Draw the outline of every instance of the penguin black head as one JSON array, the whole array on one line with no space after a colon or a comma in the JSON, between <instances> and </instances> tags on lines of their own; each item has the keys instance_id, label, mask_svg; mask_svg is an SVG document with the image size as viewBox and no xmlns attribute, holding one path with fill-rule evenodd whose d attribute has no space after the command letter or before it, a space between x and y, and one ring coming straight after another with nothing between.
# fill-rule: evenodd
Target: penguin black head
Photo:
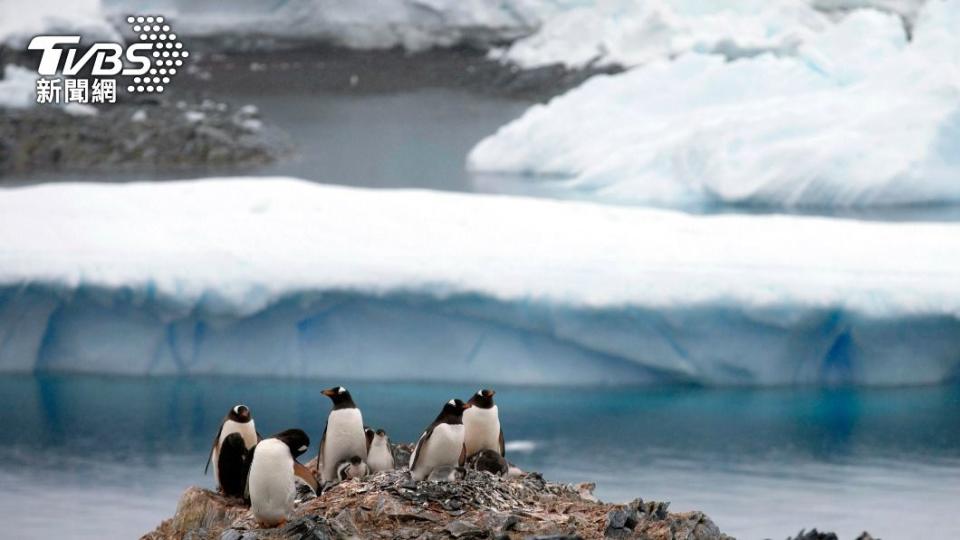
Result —
<instances>
[{"instance_id":1,"label":"penguin black head","mask_svg":"<svg viewBox=\"0 0 960 540\"><path fill-rule=\"evenodd\" d=\"M471 405L479 408L486 409L492 408L494 406L493 397L496 392L491 389L481 389L472 396L468 402Z\"/></svg>"},{"instance_id":2,"label":"penguin black head","mask_svg":"<svg viewBox=\"0 0 960 540\"><path fill-rule=\"evenodd\" d=\"M250 409L246 406L242 404L237 404L239 405L234 406L228 414L228 419L240 423L248 423L251 419L251 413Z\"/></svg>"},{"instance_id":3,"label":"penguin black head","mask_svg":"<svg viewBox=\"0 0 960 540\"><path fill-rule=\"evenodd\" d=\"M462 419L463 411L472 406L459 399L450 399L444 406L440 414L436 419L436 423L458 424L462 424Z\"/></svg>"},{"instance_id":4,"label":"penguin black head","mask_svg":"<svg viewBox=\"0 0 960 540\"><path fill-rule=\"evenodd\" d=\"M375 434L378 436L386 437L387 435L387 433L382 429L378 429Z\"/></svg>"},{"instance_id":5,"label":"penguin black head","mask_svg":"<svg viewBox=\"0 0 960 540\"><path fill-rule=\"evenodd\" d=\"M362 462L362 458L361 460L360 456L355 455L350 458L350 462L351 464L356 466L361 464Z\"/></svg>"},{"instance_id":6,"label":"penguin black head","mask_svg":"<svg viewBox=\"0 0 960 540\"><path fill-rule=\"evenodd\" d=\"M366 441L367 448L369 449L374 439L375 435L374 430L368 427L365 427L364 430Z\"/></svg>"},{"instance_id":7,"label":"penguin black head","mask_svg":"<svg viewBox=\"0 0 960 540\"><path fill-rule=\"evenodd\" d=\"M330 398L334 405L334 410L348 408L357 408L348 390L341 386L338 386L323 390L322 394Z\"/></svg>"},{"instance_id":8,"label":"penguin black head","mask_svg":"<svg viewBox=\"0 0 960 540\"><path fill-rule=\"evenodd\" d=\"M303 430L297 429L289 429L272 436L284 443L290 448L291 454L295 459L304 453L308 448L310 443L309 438Z\"/></svg>"}]
</instances>

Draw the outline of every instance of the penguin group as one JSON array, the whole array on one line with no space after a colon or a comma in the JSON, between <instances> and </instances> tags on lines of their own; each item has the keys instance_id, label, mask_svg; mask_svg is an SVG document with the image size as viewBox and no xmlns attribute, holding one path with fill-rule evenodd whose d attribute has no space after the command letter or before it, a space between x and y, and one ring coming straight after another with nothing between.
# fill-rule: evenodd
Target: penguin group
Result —
<instances>
[{"instance_id":1,"label":"penguin group","mask_svg":"<svg viewBox=\"0 0 960 540\"><path fill-rule=\"evenodd\" d=\"M310 439L302 429L288 429L264 439L257 430L249 407L239 404L230 409L215 435L205 471L212 465L219 492L226 496L242 499L249 504L255 518L263 528L283 525L294 506L298 480L320 495L324 486L399 468L386 430L367 427L360 411L347 388L337 386L322 392L332 403L315 461L310 467L297 461L310 447ZM445 403L435 420L424 430L410 456L409 473L413 480L453 480L464 477L466 466L499 474L507 473L504 439L493 390L481 389L467 401L452 399Z\"/></svg>"}]
</instances>

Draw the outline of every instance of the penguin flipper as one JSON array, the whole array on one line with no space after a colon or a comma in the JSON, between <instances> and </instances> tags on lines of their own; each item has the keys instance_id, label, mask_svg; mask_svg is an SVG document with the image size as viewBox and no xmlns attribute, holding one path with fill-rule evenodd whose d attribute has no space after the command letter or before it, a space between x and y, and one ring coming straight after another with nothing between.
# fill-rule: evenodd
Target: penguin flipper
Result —
<instances>
[{"instance_id":1,"label":"penguin flipper","mask_svg":"<svg viewBox=\"0 0 960 540\"><path fill-rule=\"evenodd\" d=\"M205 466L204 470L204 474L206 475L212 460L213 453L217 448L222 431L225 423L228 417L225 417L221 423L219 428L212 442L211 450L208 454L208 459Z\"/></svg>"},{"instance_id":2,"label":"penguin flipper","mask_svg":"<svg viewBox=\"0 0 960 540\"><path fill-rule=\"evenodd\" d=\"M462 447L462 449L459 457L458 464L461 467L463 467L465 463L466 457L466 450L465 443Z\"/></svg>"},{"instance_id":3,"label":"penguin flipper","mask_svg":"<svg viewBox=\"0 0 960 540\"><path fill-rule=\"evenodd\" d=\"M246 480L244 484L244 501L250 501L249 480L249 475L251 470L255 452L257 445L255 445L249 450L247 463L248 463Z\"/></svg>"},{"instance_id":4,"label":"penguin flipper","mask_svg":"<svg viewBox=\"0 0 960 540\"><path fill-rule=\"evenodd\" d=\"M318 446L318 452L317 459L315 465L315 472L319 473L321 471L322 467L324 452L327 430L328 425L325 425L324 431L319 445Z\"/></svg>"},{"instance_id":5,"label":"penguin flipper","mask_svg":"<svg viewBox=\"0 0 960 540\"><path fill-rule=\"evenodd\" d=\"M432 433L434 425L431 425L421 436L415 448L411 457L410 468L411 472L414 469L422 453L421 451L428 441Z\"/></svg>"},{"instance_id":6,"label":"penguin flipper","mask_svg":"<svg viewBox=\"0 0 960 540\"><path fill-rule=\"evenodd\" d=\"M306 467L297 461L295 459L293 466L293 471L295 475L303 480L306 484L310 486L316 494L320 493L319 485L315 475Z\"/></svg>"},{"instance_id":7,"label":"penguin flipper","mask_svg":"<svg viewBox=\"0 0 960 540\"><path fill-rule=\"evenodd\" d=\"M501 456L505 457L505 444L504 437L502 429L500 430L499 439L499 448Z\"/></svg>"}]
</instances>

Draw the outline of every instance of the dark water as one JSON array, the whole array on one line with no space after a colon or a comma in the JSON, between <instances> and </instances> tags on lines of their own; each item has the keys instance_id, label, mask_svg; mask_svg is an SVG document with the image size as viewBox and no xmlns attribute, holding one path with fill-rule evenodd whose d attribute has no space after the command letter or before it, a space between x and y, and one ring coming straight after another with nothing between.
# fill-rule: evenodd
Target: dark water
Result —
<instances>
[{"instance_id":1,"label":"dark water","mask_svg":"<svg viewBox=\"0 0 960 540\"><path fill-rule=\"evenodd\" d=\"M638 497L671 501L673 510L703 509L727 532L742 538L784 538L805 526L832 529L849 538L865 529L886 539L960 537L960 391L957 386L875 390L638 388L499 388L498 395L510 458L523 468L542 471L550 480L597 482L597 494L605 500L625 501ZM206 451L221 416L238 400L250 404L261 432L269 433L297 425L318 439L330 404L318 392L331 381L177 378L142 379L59 376L0 376L0 486L0 520L19 538L51 538L67 532L71 538L132 538L148 530L173 512L179 493L190 484L211 485L213 479L202 474ZM459 385L349 383L369 425L386 428L396 440L414 440L449 397L470 395L475 388Z\"/></svg>"}]
</instances>

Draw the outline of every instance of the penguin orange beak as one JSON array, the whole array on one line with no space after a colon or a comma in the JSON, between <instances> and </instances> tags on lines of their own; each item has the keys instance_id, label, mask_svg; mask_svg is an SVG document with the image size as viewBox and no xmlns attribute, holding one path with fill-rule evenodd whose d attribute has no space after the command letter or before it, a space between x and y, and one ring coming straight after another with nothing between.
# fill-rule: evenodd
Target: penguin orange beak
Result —
<instances>
[{"instance_id":1,"label":"penguin orange beak","mask_svg":"<svg viewBox=\"0 0 960 540\"><path fill-rule=\"evenodd\" d=\"M323 396L332 397L337 394L336 393L335 389L330 388L332 389L326 389L322 391Z\"/></svg>"},{"instance_id":2,"label":"penguin orange beak","mask_svg":"<svg viewBox=\"0 0 960 540\"><path fill-rule=\"evenodd\" d=\"M468 403L464 403L462 409L464 410L468 409L472 407L472 404Z\"/></svg>"}]
</instances>

